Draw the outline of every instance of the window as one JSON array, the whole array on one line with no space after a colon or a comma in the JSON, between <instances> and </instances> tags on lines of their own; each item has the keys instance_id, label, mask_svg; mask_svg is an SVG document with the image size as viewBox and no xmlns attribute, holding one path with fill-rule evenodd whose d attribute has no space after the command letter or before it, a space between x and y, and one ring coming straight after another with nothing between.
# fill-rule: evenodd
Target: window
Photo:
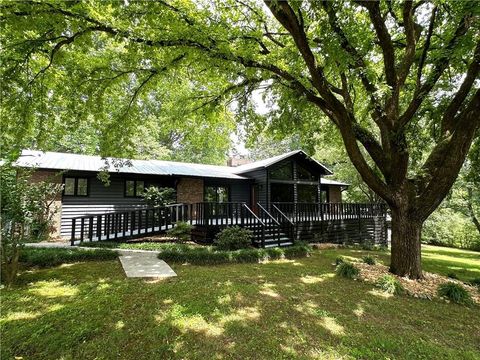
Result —
<instances>
[{"instance_id":1,"label":"window","mask_svg":"<svg viewBox=\"0 0 480 360\"><path fill-rule=\"evenodd\" d=\"M204 201L209 202L216 202L221 203L230 201L229 200L229 188L225 186L207 186L205 187L204 196Z\"/></svg>"},{"instance_id":2,"label":"window","mask_svg":"<svg viewBox=\"0 0 480 360\"><path fill-rule=\"evenodd\" d=\"M321 192L321 202L326 203L330 202L329 201L329 193L327 189L322 189Z\"/></svg>"},{"instance_id":3,"label":"window","mask_svg":"<svg viewBox=\"0 0 480 360\"><path fill-rule=\"evenodd\" d=\"M293 180L293 169L292 164L293 163L289 162L284 165L275 169L270 170L270 175L271 179L280 180Z\"/></svg>"},{"instance_id":4,"label":"window","mask_svg":"<svg viewBox=\"0 0 480 360\"><path fill-rule=\"evenodd\" d=\"M125 197L141 197L141 196L144 192L145 188L145 184L143 180L126 180L125 183Z\"/></svg>"},{"instance_id":5,"label":"window","mask_svg":"<svg viewBox=\"0 0 480 360\"><path fill-rule=\"evenodd\" d=\"M299 165L297 165L297 175L299 180L316 181L318 181L318 175L315 175L311 173L311 172Z\"/></svg>"},{"instance_id":6,"label":"window","mask_svg":"<svg viewBox=\"0 0 480 360\"><path fill-rule=\"evenodd\" d=\"M75 195L75 178L65 178L64 181L64 195L73 196Z\"/></svg>"},{"instance_id":7,"label":"window","mask_svg":"<svg viewBox=\"0 0 480 360\"><path fill-rule=\"evenodd\" d=\"M316 185L312 185L298 184L297 186L297 190L298 202L307 203L317 203L318 195L318 186Z\"/></svg>"},{"instance_id":8,"label":"window","mask_svg":"<svg viewBox=\"0 0 480 360\"><path fill-rule=\"evenodd\" d=\"M271 201L275 203L278 202L294 202L294 184L273 183L270 185L271 197Z\"/></svg>"},{"instance_id":9,"label":"window","mask_svg":"<svg viewBox=\"0 0 480 360\"><path fill-rule=\"evenodd\" d=\"M87 196L88 194L88 179L86 178L77 178L77 196Z\"/></svg>"},{"instance_id":10,"label":"window","mask_svg":"<svg viewBox=\"0 0 480 360\"><path fill-rule=\"evenodd\" d=\"M63 194L66 196L88 196L89 186L88 178L80 177L64 177L64 187Z\"/></svg>"}]
</instances>

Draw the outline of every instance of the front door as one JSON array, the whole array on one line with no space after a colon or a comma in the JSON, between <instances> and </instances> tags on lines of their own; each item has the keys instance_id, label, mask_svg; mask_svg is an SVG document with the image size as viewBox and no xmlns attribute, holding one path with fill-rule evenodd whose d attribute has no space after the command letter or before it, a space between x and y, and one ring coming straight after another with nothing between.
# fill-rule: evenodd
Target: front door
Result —
<instances>
[{"instance_id":1,"label":"front door","mask_svg":"<svg viewBox=\"0 0 480 360\"><path fill-rule=\"evenodd\" d=\"M258 205L257 207L258 199L258 185L256 184L251 187L251 206L252 210L256 215L258 212Z\"/></svg>"}]
</instances>

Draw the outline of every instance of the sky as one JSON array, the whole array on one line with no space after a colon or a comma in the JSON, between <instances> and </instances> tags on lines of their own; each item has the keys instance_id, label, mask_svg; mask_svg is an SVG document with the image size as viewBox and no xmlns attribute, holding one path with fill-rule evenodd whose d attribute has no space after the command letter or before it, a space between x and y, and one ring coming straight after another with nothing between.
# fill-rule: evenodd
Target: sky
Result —
<instances>
[{"instance_id":1,"label":"sky","mask_svg":"<svg viewBox=\"0 0 480 360\"><path fill-rule=\"evenodd\" d=\"M255 111L259 114L263 115L267 113L271 110L268 105L263 99L263 89L253 90L252 96L252 100L255 107ZM241 139L237 133L233 133L229 136L233 143L233 149L229 155L231 156L237 154L243 156L249 156L249 150L245 147L245 143L243 139ZM244 132L241 124L238 124L239 128L237 130L240 134ZM235 104L232 105L235 106Z\"/></svg>"}]
</instances>

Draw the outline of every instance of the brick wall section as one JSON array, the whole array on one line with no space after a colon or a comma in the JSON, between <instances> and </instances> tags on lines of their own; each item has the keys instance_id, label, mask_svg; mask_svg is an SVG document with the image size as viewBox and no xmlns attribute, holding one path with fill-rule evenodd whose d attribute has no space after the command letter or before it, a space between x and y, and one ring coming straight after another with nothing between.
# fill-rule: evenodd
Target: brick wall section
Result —
<instances>
[{"instance_id":1,"label":"brick wall section","mask_svg":"<svg viewBox=\"0 0 480 360\"><path fill-rule=\"evenodd\" d=\"M60 238L61 217L62 203L62 193L60 192L55 199L53 206L55 213L53 217L53 225L50 236L51 238L56 239ZM33 183L44 181L52 182L58 184L62 184L62 176L58 172L45 170L36 170L29 179Z\"/></svg>"},{"instance_id":2,"label":"brick wall section","mask_svg":"<svg viewBox=\"0 0 480 360\"><path fill-rule=\"evenodd\" d=\"M341 187L339 186L329 186L329 202L334 203L338 203L342 202L342 198Z\"/></svg>"},{"instance_id":3,"label":"brick wall section","mask_svg":"<svg viewBox=\"0 0 480 360\"><path fill-rule=\"evenodd\" d=\"M204 188L204 184L203 179L189 178L181 178L177 185L177 203L195 203L204 201L204 193L203 195Z\"/></svg>"}]
</instances>

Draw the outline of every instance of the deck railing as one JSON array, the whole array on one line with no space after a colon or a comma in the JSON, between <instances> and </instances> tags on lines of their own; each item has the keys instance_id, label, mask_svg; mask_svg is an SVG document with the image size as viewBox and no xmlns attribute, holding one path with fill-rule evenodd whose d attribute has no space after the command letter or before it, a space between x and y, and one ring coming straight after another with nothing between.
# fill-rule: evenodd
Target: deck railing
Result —
<instances>
[{"instance_id":1,"label":"deck railing","mask_svg":"<svg viewBox=\"0 0 480 360\"><path fill-rule=\"evenodd\" d=\"M344 220L347 219L363 219L377 217L382 217L386 216L386 207L384 204L364 203L303 203L279 202L277 203L272 203L272 209L279 211L290 220L295 223L306 221Z\"/></svg>"},{"instance_id":2,"label":"deck railing","mask_svg":"<svg viewBox=\"0 0 480 360\"><path fill-rule=\"evenodd\" d=\"M126 238L143 234L150 234L159 233L174 227L175 222L188 220L188 207L184 204L174 204L161 207L143 208L130 211L115 212L99 214L91 214L79 217L72 218L71 233L71 244L73 245L76 240L87 241L114 240L120 238Z\"/></svg>"},{"instance_id":3,"label":"deck railing","mask_svg":"<svg viewBox=\"0 0 480 360\"><path fill-rule=\"evenodd\" d=\"M191 223L203 226L217 226L236 225L240 225L245 214L244 205L246 203L240 202L226 202L222 203L208 202L199 202L201 203L189 204L187 205Z\"/></svg>"},{"instance_id":4,"label":"deck railing","mask_svg":"<svg viewBox=\"0 0 480 360\"><path fill-rule=\"evenodd\" d=\"M280 230L293 239L296 224L309 221L324 221L354 219L362 219L386 216L386 206L382 204L322 203L272 203L268 209L259 204L255 212L243 202L228 202L224 203L203 202L192 204L174 204L161 207L145 208L127 211L98 214L93 214L72 218L71 237L72 246L76 241L93 241L122 239L163 232L174 227L176 222L185 221L197 226L214 227L221 227L237 225L241 227L249 227L254 233L254 238L264 244L266 231L280 242Z\"/></svg>"},{"instance_id":5,"label":"deck railing","mask_svg":"<svg viewBox=\"0 0 480 360\"><path fill-rule=\"evenodd\" d=\"M228 202L222 203L204 202L189 205L190 222L198 226L217 227L233 226L248 227L253 233L253 241L257 241L264 245L265 237L265 232L267 228L268 222L260 213L256 214L243 202Z\"/></svg>"}]
</instances>

